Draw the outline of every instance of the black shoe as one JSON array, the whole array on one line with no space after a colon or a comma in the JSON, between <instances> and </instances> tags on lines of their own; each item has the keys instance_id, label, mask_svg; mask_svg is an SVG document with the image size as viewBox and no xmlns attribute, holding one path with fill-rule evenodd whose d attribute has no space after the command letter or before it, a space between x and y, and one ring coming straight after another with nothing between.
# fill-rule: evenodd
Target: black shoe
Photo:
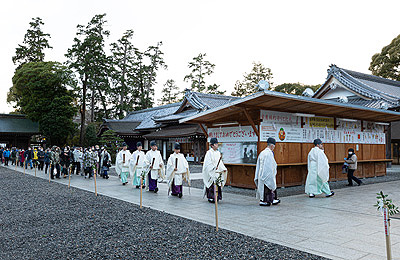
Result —
<instances>
[{"instance_id":1,"label":"black shoe","mask_svg":"<svg viewBox=\"0 0 400 260\"><path fill-rule=\"evenodd\" d=\"M363 183L361 180L358 184L358 186L362 185Z\"/></svg>"},{"instance_id":2,"label":"black shoe","mask_svg":"<svg viewBox=\"0 0 400 260\"><path fill-rule=\"evenodd\" d=\"M182 198L183 194L182 196L182 193L179 193L178 196L180 198Z\"/></svg>"},{"instance_id":3,"label":"black shoe","mask_svg":"<svg viewBox=\"0 0 400 260\"><path fill-rule=\"evenodd\" d=\"M262 206L271 206L271 203L269 202L264 202L260 201L259 205Z\"/></svg>"},{"instance_id":4,"label":"black shoe","mask_svg":"<svg viewBox=\"0 0 400 260\"><path fill-rule=\"evenodd\" d=\"M208 199L208 202L213 203L215 203L214 199Z\"/></svg>"},{"instance_id":5,"label":"black shoe","mask_svg":"<svg viewBox=\"0 0 400 260\"><path fill-rule=\"evenodd\" d=\"M178 194L171 193L172 196L178 196Z\"/></svg>"},{"instance_id":6,"label":"black shoe","mask_svg":"<svg viewBox=\"0 0 400 260\"><path fill-rule=\"evenodd\" d=\"M309 194L309 198L314 198L316 196L313 194Z\"/></svg>"},{"instance_id":7,"label":"black shoe","mask_svg":"<svg viewBox=\"0 0 400 260\"><path fill-rule=\"evenodd\" d=\"M280 202L280 200L278 199L275 200L275 198L272 203L272 205L278 205Z\"/></svg>"},{"instance_id":8,"label":"black shoe","mask_svg":"<svg viewBox=\"0 0 400 260\"><path fill-rule=\"evenodd\" d=\"M334 191L331 191L331 193L327 195L326 196L326 197L330 197L334 195L335 194Z\"/></svg>"},{"instance_id":9,"label":"black shoe","mask_svg":"<svg viewBox=\"0 0 400 260\"><path fill-rule=\"evenodd\" d=\"M157 188L155 188L154 193L157 193L159 189Z\"/></svg>"},{"instance_id":10,"label":"black shoe","mask_svg":"<svg viewBox=\"0 0 400 260\"><path fill-rule=\"evenodd\" d=\"M136 185L136 189L139 189L140 187L140 185Z\"/></svg>"},{"instance_id":11,"label":"black shoe","mask_svg":"<svg viewBox=\"0 0 400 260\"><path fill-rule=\"evenodd\" d=\"M126 183L122 183L122 185L126 185Z\"/></svg>"},{"instance_id":12,"label":"black shoe","mask_svg":"<svg viewBox=\"0 0 400 260\"><path fill-rule=\"evenodd\" d=\"M146 186L144 185L142 185L143 190Z\"/></svg>"}]
</instances>

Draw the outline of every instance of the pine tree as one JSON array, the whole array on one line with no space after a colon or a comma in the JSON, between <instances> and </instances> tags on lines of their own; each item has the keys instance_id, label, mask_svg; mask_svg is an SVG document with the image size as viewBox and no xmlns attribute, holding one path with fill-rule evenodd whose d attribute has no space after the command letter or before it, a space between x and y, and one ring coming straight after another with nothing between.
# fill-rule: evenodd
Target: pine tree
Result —
<instances>
[{"instance_id":1,"label":"pine tree","mask_svg":"<svg viewBox=\"0 0 400 260\"><path fill-rule=\"evenodd\" d=\"M242 97L255 93L258 91L257 85L260 80L264 80L267 81L272 87L273 83L271 81L273 77L273 75L271 69L264 66L263 64L259 63L253 62L253 67L250 73L246 73L242 76L245 78L241 81L237 80L235 84L234 91L230 94L234 96Z\"/></svg>"},{"instance_id":2,"label":"pine tree","mask_svg":"<svg viewBox=\"0 0 400 260\"><path fill-rule=\"evenodd\" d=\"M164 85L164 87L162 90L162 98L159 100L160 104L160 105L164 105L173 103L178 102L179 98L178 96L179 94L179 87L177 87L174 80L170 79L169 80L168 79Z\"/></svg>"}]
</instances>

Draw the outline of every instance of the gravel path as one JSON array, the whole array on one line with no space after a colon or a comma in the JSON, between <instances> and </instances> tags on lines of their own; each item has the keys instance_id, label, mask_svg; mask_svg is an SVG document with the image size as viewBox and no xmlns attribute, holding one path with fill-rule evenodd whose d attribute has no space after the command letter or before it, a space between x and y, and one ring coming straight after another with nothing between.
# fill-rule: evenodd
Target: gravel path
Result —
<instances>
[{"instance_id":1,"label":"gravel path","mask_svg":"<svg viewBox=\"0 0 400 260\"><path fill-rule=\"evenodd\" d=\"M50 184L45 180L22 174L0 167L0 237L0 259L161 259L326 259L317 256L222 229L217 234L212 226L146 208L140 210L138 206L104 196L95 197L92 193L73 188L69 191L66 185L54 183Z\"/></svg>"}]
</instances>

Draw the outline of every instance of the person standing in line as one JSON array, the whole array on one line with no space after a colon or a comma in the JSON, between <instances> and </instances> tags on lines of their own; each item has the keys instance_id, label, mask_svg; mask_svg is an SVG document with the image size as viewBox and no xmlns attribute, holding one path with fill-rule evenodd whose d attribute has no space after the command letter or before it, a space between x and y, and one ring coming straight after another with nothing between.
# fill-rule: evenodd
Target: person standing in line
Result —
<instances>
[{"instance_id":1,"label":"person standing in line","mask_svg":"<svg viewBox=\"0 0 400 260\"><path fill-rule=\"evenodd\" d=\"M10 152L8 148L7 147L3 153L4 161L5 166L8 166L9 158L10 160Z\"/></svg>"},{"instance_id":2,"label":"person standing in line","mask_svg":"<svg viewBox=\"0 0 400 260\"><path fill-rule=\"evenodd\" d=\"M136 188L140 188L140 179L148 164L145 153L142 150L142 144L141 142L137 142L137 149L136 151L132 153L132 158L130 162L130 171L132 174L133 182L133 186L136 186ZM143 179L142 187L144 188L146 184L145 180L146 178Z\"/></svg>"},{"instance_id":3,"label":"person standing in line","mask_svg":"<svg viewBox=\"0 0 400 260\"><path fill-rule=\"evenodd\" d=\"M267 139L267 146L259 155L257 160L255 176L254 181L256 185L257 189L257 196L260 200L259 205L264 206L276 205L281 201L277 198L277 194L276 190L277 186L276 181L277 168L277 164L275 160L273 151L275 147L276 141L275 139L271 137Z\"/></svg>"},{"instance_id":4,"label":"person standing in line","mask_svg":"<svg viewBox=\"0 0 400 260\"><path fill-rule=\"evenodd\" d=\"M38 169L41 171L45 170L44 169L44 160L45 152L44 152L42 147L40 147L38 153L38 158L39 164Z\"/></svg>"},{"instance_id":5,"label":"person standing in line","mask_svg":"<svg viewBox=\"0 0 400 260\"><path fill-rule=\"evenodd\" d=\"M45 173L46 175L50 164L50 160L51 154L50 149L48 148L45 153L44 155L45 171L44 169Z\"/></svg>"},{"instance_id":6,"label":"person standing in line","mask_svg":"<svg viewBox=\"0 0 400 260\"><path fill-rule=\"evenodd\" d=\"M87 178L91 179L91 176L92 178L94 173L94 169L96 166L96 159L97 153L95 152L93 146L92 148L88 147L90 148L87 148L83 156L83 166L86 180L88 174L89 177Z\"/></svg>"},{"instance_id":7,"label":"person standing in line","mask_svg":"<svg viewBox=\"0 0 400 260\"><path fill-rule=\"evenodd\" d=\"M79 173L81 169L80 161L81 153L78 147L75 147L73 152L72 153L73 162L72 169L72 175L75 171L76 168L76 175L79 175Z\"/></svg>"},{"instance_id":8,"label":"person standing in line","mask_svg":"<svg viewBox=\"0 0 400 260\"><path fill-rule=\"evenodd\" d=\"M25 160L25 168L26 170L29 163L31 169L33 169L32 161L33 155L31 148L32 147L28 147L28 151L27 149L24 154Z\"/></svg>"},{"instance_id":9,"label":"person standing in line","mask_svg":"<svg viewBox=\"0 0 400 260\"><path fill-rule=\"evenodd\" d=\"M330 197L334 195L334 191L331 191L328 183L329 177L329 166L328 159L324 153L322 141L319 139L315 139L314 142L315 147L311 149L308 155L308 173L306 181L305 189L305 193L309 195L310 198L314 198L317 194L325 193L326 197Z\"/></svg>"},{"instance_id":10,"label":"person standing in line","mask_svg":"<svg viewBox=\"0 0 400 260\"><path fill-rule=\"evenodd\" d=\"M218 194L217 200L222 200L222 188L224 187L227 177L227 169L224 164L222 160L222 156L218 149L218 142L217 138L210 138L210 148L206 153L202 170L204 187L204 192L207 196L209 203L215 203L214 190L214 183L217 184Z\"/></svg>"},{"instance_id":11,"label":"person standing in line","mask_svg":"<svg viewBox=\"0 0 400 260\"><path fill-rule=\"evenodd\" d=\"M10 155L11 165L15 165L16 161L16 156L17 150L14 146L11 150L11 151Z\"/></svg>"},{"instance_id":12,"label":"person standing in line","mask_svg":"<svg viewBox=\"0 0 400 260\"><path fill-rule=\"evenodd\" d=\"M116 158L116 170L119 175L120 175L121 179L122 185L126 185L128 183L129 169L131 157L132 156L130 152L127 148L127 144L125 143L122 144L123 149L119 152Z\"/></svg>"},{"instance_id":13,"label":"person standing in line","mask_svg":"<svg viewBox=\"0 0 400 260\"><path fill-rule=\"evenodd\" d=\"M20 166L23 167L24 167L25 157L25 151L26 150L22 149L19 154L20 162Z\"/></svg>"},{"instance_id":14,"label":"person standing in line","mask_svg":"<svg viewBox=\"0 0 400 260\"><path fill-rule=\"evenodd\" d=\"M102 148L100 164L100 167L102 171L102 177L106 179L110 178L109 177L108 174L109 168L111 164L111 157L107 150L103 147Z\"/></svg>"},{"instance_id":15,"label":"person standing in line","mask_svg":"<svg viewBox=\"0 0 400 260\"><path fill-rule=\"evenodd\" d=\"M59 147L57 147L53 146L50 157L51 165L50 173L51 175L51 179L54 179L54 168L56 169L56 173L57 172L55 177L58 179L60 179L60 154L61 152Z\"/></svg>"},{"instance_id":16,"label":"person standing in line","mask_svg":"<svg viewBox=\"0 0 400 260\"><path fill-rule=\"evenodd\" d=\"M37 148L34 148L32 152L32 160L34 168L37 168L38 164L38 153Z\"/></svg>"},{"instance_id":17,"label":"person standing in line","mask_svg":"<svg viewBox=\"0 0 400 260\"><path fill-rule=\"evenodd\" d=\"M349 148L351 149L348 149L348 157L343 159L345 160L345 162L349 165L347 174L348 176L348 182L347 186L353 186L353 180L360 186L362 183L362 181L356 177L355 178L354 173L357 169L357 157L355 153L353 148Z\"/></svg>"},{"instance_id":18,"label":"person standing in line","mask_svg":"<svg viewBox=\"0 0 400 260\"><path fill-rule=\"evenodd\" d=\"M63 152L60 157L60 161L62 168L62 170L63 178L67 178L69 174L69 168L71 160L71 154L68 148L69 147L65 147Z\"/></svg>"},{"instance_id":19,"label":"person standing in line","mask_svg":"<svg viewBox=\"0 0 400 260\"><path fill-rule=\"evenodd\" d=\"M180 199L183 195L183 178L190 184L190 175L188 162L182 153L180 153L180 144L175 142L174 147L174 152L170 156L167 163L166 173L168 182L169 189L168 194L170 190L172 196L178 196Z\"/></svg>"},{"instance_id":20,"label":"person standing in line","mask_svg":"<svg viewBox=\"0 0 400 260\"><path fill-rule=\"evenodd\" d=\"M149 164L150 170L147 176L147 181L148 185L147 187L148 191L152 191L157 194L158 190L157 181L159 178L163 179L165 178L164 173L164 163L159 150L158 149L156 142L154 140L150 142L151 150L149 150L146 154L147 163Z\"/></svg>"}]
</instances>

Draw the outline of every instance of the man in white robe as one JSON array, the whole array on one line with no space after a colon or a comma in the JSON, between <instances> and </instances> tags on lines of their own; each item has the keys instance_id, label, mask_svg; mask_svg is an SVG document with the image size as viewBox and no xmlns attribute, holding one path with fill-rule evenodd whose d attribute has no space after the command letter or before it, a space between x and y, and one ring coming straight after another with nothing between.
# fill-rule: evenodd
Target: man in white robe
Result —
<instances>
[{"instance_id":1,"label":"man in white robe","mask_svg":"<svg viewBox=\"0 0 400 260\"><path fill-rule=\"evenodd\" d=\"M117 155L116 160L116 171L120 176L122 184L125 185L129 182L128 181L127 179L129 175L129 169L131 157L131 154L129 150L127 150L127 145L128 144L124 143L122 144L123 148Z\"/></svg>"},{"instance_id":2,"label":"man in white robe","mask_svg":"<svg viewBox=\"0 0 400 260\"><path fill-rule=\"evenodd\" d=\"M331 191L328 183L329 177L329 166L328 159L325 154L323 150L323 145L321 139L315 139L314 142L315 147L311 149L308 155L308 173L306 181L305 189L305 193L310 195L308 197L312 198L319 194L324 193L326 194L326 197L330 197L334 195L334 191Z\"/></svg>"},{"instance_id":3,"label":"man in white robe","mask_svg":"<svg viewBox=\"0 0 400 260\"><path fill-rule=\"evenodd\" d=\"M130 171L132 175L133 180L132 184L137 187L135 188L140 188L140 181L141 177L145 171L148 164L148 162L145 154L142 150L142 143L138 141L137 145L137 149L136 151L132 153L132 157L130 163ZM143 178L143 182L142 184L144 188L145 186L145 179L147 178Z\"/></svg>"},{"instance_id":4,"label":"man in white robe","mask_svg":"<svg viewBox=\"0 0 400 260\"><path fill-rule=\"evenodd\" d=\"M218 149L218 142L217 138L210 138L210 148L207 152L205 156L202 172L205 191L204 191L207 196L209 203L215 203L214 188L214 184L218 185L218 200L222 200L222 187L225 185L227 177L227 169L224 164L222 160L222 156Z\"/></svg>"},{"instance_id":5,"label":"man in white robe","mask_svg":"<svg viewBox=\"0 0 400 260\"><path fill-rule=\"evenodd\" d=\"M175 142L174 147L174 153L170 155L167 164L166 172L168 183L169 189L168 194L171 190L171 195L181 198L183 194L183 187L182 183L184 178L190 185L190 177L189 166L187 161L183 154L180 153L180 144Z\"/></svg>"},{"instance_id":6,"label":"man in white robe","mask_svg":"<svg viewBox=\"0 0 400 260\"><path fill-rule=\"evenodd\" d=\"M275 147L276 141L274 138L268 138L267 142L267 146L259 155L257 160L255 176L254 181L257 187L257 196L260 200L259 206L265 206L276 205L281 201L277 199L276 187L277 188L276 180L277 168L277 164L275 160L273 151Z\"/></svg>"},{"instance_id":7,"label":"man in white robe","mask_svg":"<svg viewBox=\"0 0 400 260\"><path fill-rule=\"evenodd\" d=\"M155 193L159 192L158 191L157 182L158 178L165 179L164 168L164 164L160 151L157 150L157 145L155 141L151 141L150 143L151 149L146 154L147 163L149 164L150 170L148 174L147 175L147 190L152 191Z\"/></svg>"}]
</instances>

